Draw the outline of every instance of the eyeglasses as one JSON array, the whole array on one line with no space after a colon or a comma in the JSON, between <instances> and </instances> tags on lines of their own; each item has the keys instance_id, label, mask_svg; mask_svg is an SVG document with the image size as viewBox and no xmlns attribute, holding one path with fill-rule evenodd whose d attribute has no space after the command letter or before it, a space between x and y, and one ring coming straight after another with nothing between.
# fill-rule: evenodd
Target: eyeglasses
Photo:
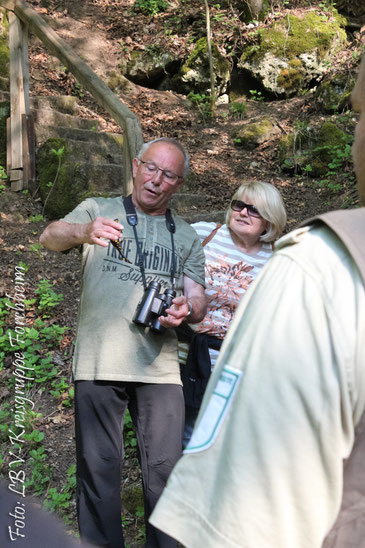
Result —
<instances>
[{"instance_id":1,"label":"eyeglasses","mask_svg":"<svg viewBox=\"0 0 365 548\"><path fill-rule=\"evenodd\" d=\"M140 159L138 159L139 163L142 164L142 170L145 174L152 175L160 171L162 175L162 181L168 184L172 184L176 183L180 179L184 178L168 170L164 170L158 167L155 163L151 162L147 162Z\"/></svg>"},{"instance_id":2,"label":"eyeglasses","mask_svg":"<svg viewBox=\"0 0 365 548\"><path fill-rule=\"evenodd\" d=\"M246 208L248 215L254 217L261 217L261 215L256 207L252 205L248 204L247 205L244 201L238 200L232 200L230 206L233 211L241 212L242 210Z\"/></svg>"}]
</instances>

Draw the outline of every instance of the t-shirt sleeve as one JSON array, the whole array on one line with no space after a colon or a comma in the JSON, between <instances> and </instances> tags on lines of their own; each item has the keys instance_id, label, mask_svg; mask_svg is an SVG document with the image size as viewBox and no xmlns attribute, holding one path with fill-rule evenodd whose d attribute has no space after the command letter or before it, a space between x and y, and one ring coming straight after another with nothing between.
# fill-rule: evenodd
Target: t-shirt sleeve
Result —
<instances>
[{"instance_id":1,"label":"t-shirt sleeve","mask_svg":"<svg viewBox=\"0 0 365 548\"><path fill-rule=\"evenodd\" d=\"M197 234L192 231L193 241L189 254L186 260L183 269L184 276L185 275L204 287L205 287L205 258L204 251L199 238Z\"/></svg>"},{"instance_id":2,"label":"t-shirt sleeve","mask_svg":"<svg viewBox=\"0 0 365 548\"><path fill-rule=\"evenodd\" d=\"M100 215L99 208L95 199L89 198L80 203L79 205L64 217L61 220L65 222L79 224L88 223Z\"/></svg>"}]
</instances>

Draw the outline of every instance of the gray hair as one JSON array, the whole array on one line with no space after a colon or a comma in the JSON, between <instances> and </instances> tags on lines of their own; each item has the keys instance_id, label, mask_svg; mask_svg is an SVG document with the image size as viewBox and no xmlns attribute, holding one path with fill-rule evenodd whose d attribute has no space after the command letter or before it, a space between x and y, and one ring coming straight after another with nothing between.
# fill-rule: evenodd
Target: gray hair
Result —
<instances>
[{"instance_id":1,"label":"gray hair","mask_svg":"<svg viewBox=\"0 0 365 548\"><path fill-rule=\"evenodd\" d=\"M285 226L287 217L285 207L280 193L274 185L263 181L253 181L243 183L235 193L231 200L240 200L247 201L255 206L261 215L268 223L268 229L258 238L263 242L271 242L276 240L282 232ZM230 206L226 213L225 223L229 227L232 214L232 210Z\"/></svg>"},{"instance_id":2,"label":"gray hair","mask_svg":"<svg viewBox=\"0 0 365 548\"><path fill-rule=\"evenodd\" d=\"M136 157L141 161L142 157L149 148L152 145L156 143L163 142L168 143L176 147L183 154L184 158L184 164L183 173L182 177L185 178L189 171L190 164L190 160L189 156L187 152L180 142L175 139L165 137L161 137L148 142L143 144L140 149Z\"/></svg>"}]
</instances>

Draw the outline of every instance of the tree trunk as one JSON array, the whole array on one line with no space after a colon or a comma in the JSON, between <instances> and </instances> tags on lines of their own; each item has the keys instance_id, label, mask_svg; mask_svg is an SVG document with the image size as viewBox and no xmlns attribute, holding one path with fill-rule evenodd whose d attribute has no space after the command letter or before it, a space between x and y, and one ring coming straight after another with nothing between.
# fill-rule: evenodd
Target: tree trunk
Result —
<instances>
[{"instance_id":1,"label":"tree trunk","mask_svg":"<svg viewBox=\"0 0 365 548\"><path fill-rule=\"evenodd\" d=\"M211 36L210 17L210 13L208 1L204 0L206 9L206 21L207 43L208 47L209 65L210 72L211 92L211 110L213 115L215 109L216 98L215 87L215 79L213 63L213 58L211 44Z\"/></svg>"},{"instance_id":2,"label":"tree trunk","mask_svg":"<svg viewBox=\"0 0 365 548\"><path fill-rule=\"evenodd\" d=\"M252 19L257 19L262 9L263 5L263 0L245 0L245 1L252 16Z\"/></svg>"}]
</instances>

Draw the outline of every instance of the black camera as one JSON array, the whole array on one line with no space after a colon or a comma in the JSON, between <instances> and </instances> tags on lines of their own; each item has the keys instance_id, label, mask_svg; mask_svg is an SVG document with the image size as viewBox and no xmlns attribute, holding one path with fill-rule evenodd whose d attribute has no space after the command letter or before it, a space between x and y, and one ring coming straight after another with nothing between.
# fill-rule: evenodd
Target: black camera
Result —
<instances>
[{"instance_id":1,"label":"black camera","mask_svg":"<svg viewBox=\"0 0 365 548\"><path fill-rule=\"evenodd\" d=\"M137 306L135 314L133 318L133 322L146 327L150 327L151 330L158 333L163 333L166 328L159 323L158 319L159 316L168 316L165 312L171 305L173 300L177 293L172 289L167 288L162 295L160 294L161 284L155 281L152 281L147 288Z\"/></svg>"}]
</instances>

